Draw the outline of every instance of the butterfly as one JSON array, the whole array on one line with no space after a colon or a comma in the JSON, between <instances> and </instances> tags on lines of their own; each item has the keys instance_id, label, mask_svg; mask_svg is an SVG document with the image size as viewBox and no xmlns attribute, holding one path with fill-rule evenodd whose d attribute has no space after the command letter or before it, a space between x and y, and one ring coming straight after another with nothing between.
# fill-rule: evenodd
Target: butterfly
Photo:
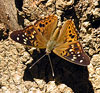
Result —
<instances>
[{"instance_id":1,"label":"butterfly","mask_svg":"<svg viewBox=\"0 0 100 93\"><path fill-rule=\"evenodd\" d=\"M56 55L57 55L62 58L68 61L78 65L85 66L86 66L90 64L90 60L88 56L84 51L81 44L78 39L78 33L75 27L75 25L73 21L71 20L67 20L62 26L57 28L58 19L57 16L53 15L49 15L51 16L48 16L39 20L33 25L27 27L22 30L20 30L12 32L10 36L13 40L22 44L32 46L40 49L44 49L46 50L46 54L50 54L52 50Z\"/></svg>"}]
</instances>

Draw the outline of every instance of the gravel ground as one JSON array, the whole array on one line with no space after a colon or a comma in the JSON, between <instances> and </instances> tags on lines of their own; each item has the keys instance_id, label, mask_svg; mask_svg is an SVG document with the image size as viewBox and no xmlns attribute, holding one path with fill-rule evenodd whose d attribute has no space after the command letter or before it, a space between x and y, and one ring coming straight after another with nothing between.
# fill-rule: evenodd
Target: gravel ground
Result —
<instances>
[{"instance_id":1,"label":"gravel ground","mask_svg":"<svg viewBox=\"0 0 100 93\"><path fill-rule=\"evenodd\" d=\"M74 19L75 24L78 31L79 31L80 41L82 44L84 49L89 56L91 60L89 65L86 67L79 66L66 61L63 59L52 53L50 54L54 69L55 75L53 79L52 75L49 62L48 57L44 58L31 69L28 68L45 53L45 49L40 51L34 50L32 54L30 54L29 49L31 49L25 46L18 43L10 39L9 34L13 31L10 31L10 29L8 34L8 29L6 29L4 24L0 22L0 93L100 93L100 0L75 0L77 1L71 0L56 0L56 3L55 0L23 0L23 6L17 7L18 11L19 9L18 14L22 17L24 21L23 25L26 26L31 25L29 24L34 24L35 21L40 19L42 17L49 15L53 13L57 15L59 20L58 26L68 19Z\"/></svg>"}]
</instances>

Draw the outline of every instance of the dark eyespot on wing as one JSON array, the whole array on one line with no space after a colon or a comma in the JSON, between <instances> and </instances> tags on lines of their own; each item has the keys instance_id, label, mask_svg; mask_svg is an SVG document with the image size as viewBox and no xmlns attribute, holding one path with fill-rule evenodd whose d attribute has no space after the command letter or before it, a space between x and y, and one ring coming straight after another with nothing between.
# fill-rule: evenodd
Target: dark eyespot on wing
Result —
<instances>
[{"instance_id":1,"label":"dark eyespot on wing","mask_svg":"<svg viewBox=\"0 0 100 93\"><path fill-rule=\"evenodd\" d=\"M42 27L45 27L44 23L43 25L42 23Z\"/></svg>"},{"instance_id":2,"label":"dark eyespot on wing","mask_svg":"<svg viewBox=\"0 0 100 93\"><path fill-rule=\"evenodd\" d=\"M45 27L45 25L40 23L39 26L41 27Z\"/></svg>"},{"instance_id":3,"label":"dark eyespot on wing","mask_svg":"<svg viewBox=\"0 0 100 93\"><path fill-rule=\"evenodd\" d=\"M68 32L71 33L71 30Z\"/></svg>"},{"instance_id":4,"label":"dark eyespot on wing","mask_svg":"<svg viewBox=\"0 0 100 93\"><path fill-rule=\"evenodd\" d=\"M31 34L31 31L27 31L27 34Z\"/></svg>"},{"instance_id":5,"label":"dark eyespot on wing","mask_svg":"<svg viewBox=\"0 0 100 93\"><path fill-rule=\"evenodd\" d=\"M73 34L69 34L70 38L72 35Z\"/></svg>"},{"instance_id":6,"label":"dark eyespot on wing","mask_svg":"<svg viewBox=\"0 0 100 93\"><path fill-rule=\"evenodd\" d=\"M76 36L71 34L69 35L72 39L73 38Z\"/></svg>"},{"instance_id":7,"label":"dark eyespot on wing","mask_svg":"<svg viewBox=\"0 0 100 93\"><path fill-rule=\"evenodd\" d=\"M76 35L72 35L71 38L74 38L75 36Z\"/></svg>"},{"instance_id":8,"label":"dark eyespot on wing","mask_svg":"<svg viewBox=\"0 0 100 93\"><path fill-rule=\"evenodd\" d=\"M40 29L38 28L39 33L40 31Z\"/></svg>"},{"instance_id":9,"label":"dark eyespot on wing","mask_svg":"<svg viewBox=\"0 0 100 93\"><path fill-rule=\"evenodd\" d=\"M40 22L39 26L42 27L42 24Z\"/></svg>"},{"instance_id":10,"label":"dark eyespot on wing","mask_svg":"<svg viewBox=\"0 0 100 93\"><path fill-rule=\"evenodd\" d=\"M72 42L72 40L67 41L70 42Z\"/></svg>"},{"instance_id":11,"label":"dark eyespot on wing","mask_svg":"<svg viewBox=\"0 0 100 93\"><path fill-rule=\"evenodd\" d=\"M46 22L46 26L48 23L49 22Z\"/></svg>"},{"instance_id":12,"label":"dark eyespot on wing","mask_svg":"<svg viewBox=\"0 0 100 93\"><path fill-rule=\"evenodd\" d=\"M75 51L78 51L79 49L80 48L75 48Z\"/></svg>"},{"instance_id":13,"label":"dark eyespot on wing","mask_svg":"<svg viewBox=\"0 0 100 93\"><path fill-rule=\"evenodd\" d=\"M51 22L51 20L48 21Z\"/></svg>"}]
</instances>

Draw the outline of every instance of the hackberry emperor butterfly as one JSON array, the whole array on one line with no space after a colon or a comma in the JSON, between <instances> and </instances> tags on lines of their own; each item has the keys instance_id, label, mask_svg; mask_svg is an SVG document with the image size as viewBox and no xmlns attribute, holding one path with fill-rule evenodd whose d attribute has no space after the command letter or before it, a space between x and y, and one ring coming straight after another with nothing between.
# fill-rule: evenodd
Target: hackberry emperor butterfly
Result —
<instances>
[{"instance_id":1,"label":"hackberry emperor butterfly","mask_svg":"<svg viewBox=\"0 0 100 93\"><path fill-rule=\"evenodd\" d=\"M23 30L17 31L15 31L10 35L13 40L22 44L31 46L42 49L46 49L46 53L49 54L53 49L53 52L62 58L66 60L75 64L76 64L80 65L85 66L89 65L90 61L89 57L86 55L82 47L82 46L78 40L78 35L73 21L71 20L67 20L63 25L61 28L57 28L57 23L58 19L55 15L51 15L38 21L33 25L32 25L28 27Z\"/></svg>"}]
</instances>

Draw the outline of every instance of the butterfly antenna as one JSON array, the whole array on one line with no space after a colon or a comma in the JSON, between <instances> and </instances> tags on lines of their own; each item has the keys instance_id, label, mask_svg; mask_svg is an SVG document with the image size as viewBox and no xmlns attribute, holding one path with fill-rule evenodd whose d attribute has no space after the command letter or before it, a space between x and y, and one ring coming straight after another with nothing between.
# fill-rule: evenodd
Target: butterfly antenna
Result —
<instances>
[{"instance_id":1,"label":"butterfly antenna","mask_svg":"<svg viewBox=\"0 0 100 93\"><path fill-rule=\"evenodd\" d=\"M45 53L43 56L38 59L35 63L33 63L31 67L28 68L30 69L36 64L44 57L47 55Z\"/></svg>"},{"instance_id":2,"label":"butterfly antenna","mask_svg":"<svg viewBox=\"0 0 100 93\"><path fill-rule=\"evenodd\" d=\"M48 56L50 63L51 68L52 72L52 76L54 77L54 72L52 63L50 57L49 53Z\"/></svg>"}]
</instances>

